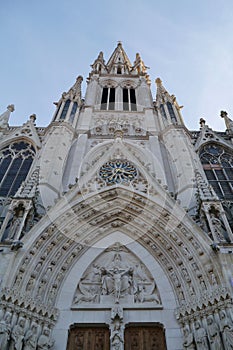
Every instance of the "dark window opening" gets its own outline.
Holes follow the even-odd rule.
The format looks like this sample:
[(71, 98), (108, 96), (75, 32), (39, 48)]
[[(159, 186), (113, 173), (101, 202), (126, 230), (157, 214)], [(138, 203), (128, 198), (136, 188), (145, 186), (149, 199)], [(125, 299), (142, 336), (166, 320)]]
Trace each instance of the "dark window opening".
[(172, 123), (177, 124), (177, 119), (175, 114), (174, 111), (172, 104), (169, 102), (167, 102), (167, 106), (171, 119)]
[(131, 111), (136, 111), (136, 100), (135, 89), (130, 89), (130, 97), (131, 107)]
[(64, 120), (66, 118), (67, 112), (69, 108), (71, 100), (70, 102), (69, 98), (65, 103), (65, 104), (62, 111), (60, 118), (60, 120)]
[(74, 119), (76, 111), (77, 111), (77, 106), (78, 106), (77, 102), (74, 102), (73, 105), (70, 116), (70, 122), (72, 123)]
[(123, 110), (131, 111), (135, 111), (137, 110), (136, 99), (135, 89), (131, 88), (130, 89), (124, 88), (123, 91)]
[(164, 106), (162, 103), (160, 106), (160, 110), (162, 115), (166, 120), (167, 118), (167, 117)]
[(118, 66), (117, 70), (117, 74), (122, 74), (121, 70), (121, 66)]
[(102, 94), (101, 105), (101, 110), (114, 110), (115, 108), (115, 88), (103, 88)]
[(128, 93), (128, 89), (123, 89), (123, 110), (129, 110), (129, 104)]
[(114, 110), (115, 104), (115, 88), (110, 88), (109, 104), (109, 110)]

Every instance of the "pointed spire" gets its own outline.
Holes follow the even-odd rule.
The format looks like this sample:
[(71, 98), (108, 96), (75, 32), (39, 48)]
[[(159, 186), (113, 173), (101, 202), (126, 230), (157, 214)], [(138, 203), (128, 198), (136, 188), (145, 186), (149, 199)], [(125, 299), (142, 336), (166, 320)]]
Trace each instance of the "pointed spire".
[(147, 73), (147, 69), (149, 69), (149, 67), (145, 66), (145, 65), (139, 53), (136, 53), (136, 60), (135, 58), (133, 69), (137, 70), (137, 73), (140, 75), (146, 75)]
[(113, 74), (117, 74), (117, 69), (121, 68), (121, 74), (128, 73), (129, 73), (132, 67), (132, 65), (127, 55), (122, 46), (122, 43), (119, 41), (117, 46), (111, 56), (106, 66), (107, 66), (108, 72)]
[(1, 115), (0, 116), (0, 128), (8, 128), (9, 126), (9, 124), (8, 124), (11, 112), (13, 112), (15, 109), (13, 104), (12, 104), (8, 106), (7, 105), (7, 110)]
[(101, 50), (97, 58), (91, 66), (93, 70), (92, 69), (92, 73), (99, 74), (103, 73), (107, 73), (106, 66), (105, 67), (105, 62), (104, 58), (103, 53)]
[(70, 89), (67, 94), (70, 99), (73, 100), (77, 101), (79, 105), (81, 102), (82, 97), (81, 92), (81, 86), (83, 79), (83, 77), (82, 76), (78, 76), (75, 83)]
[(161, 103), (167, 102), (165, 101), (167, 100), (166, 96), (170, 96), (167, 91), (162, 84), (162, 80), (159, 78), (158, 77), (155, 81), (155, 82), (157, 86), (156, 97), (156, 101), (160, 102)]

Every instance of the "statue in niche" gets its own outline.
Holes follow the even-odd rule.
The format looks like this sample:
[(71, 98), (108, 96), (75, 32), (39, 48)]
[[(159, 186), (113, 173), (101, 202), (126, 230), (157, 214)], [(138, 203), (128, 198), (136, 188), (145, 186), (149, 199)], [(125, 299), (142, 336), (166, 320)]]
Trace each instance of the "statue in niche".
[(50, 329), (46, 327), (45, 327), (42, 333), (38, 339), (37, 350), (47, 350), (52, 348), (54, 344), (54, 339), (53, 341), (50, 337)]
[(19, 230), (23, 219), (25, 209), (23, 205), (24, 204), (19, 204), (19, 206), (18, 207), (14, 209), (14, 212), (13, 217), (10, 223), (10, 225), (8, 231), (9, 232), (8, 235), (7, 240), (12, 240), (16, 238), (19, 234)]
[(78, 285), (76, 293), (74, 297), (73, 304), (88, 303), (106, 303), (113, 302), (118, 303), (122, 301), (134, 303), (153, 302), (157, 304), (161, 304), (155, 282), (147, 269), (128, 249), (116, 243), (115, 245), (106, 249), (90, 266), (85, 272)]
[(21, 317), (18, 322), (13, 328), (12, 332), (11, 333), (11, 338), (9, 350), (21, 350), (23, 345), (24, 333), (25, 323), (25, 319)]
[(194, 338), (193, 334), (188, 325), (185, 325), (184, 329), (183, 327), (184, 340), (183, 345), (185, 349), (190, 350), (194, 350), (196, 349), (194, 343)]
[(207, 331), (208, 331), (210, 345), (212, 350), (220, 350), (223, 348), (220, 336), (218, 327), (214, 319), (213, 315), (209, 315), (207, 318), (207, 323), (208, 327)]
[(226, 313), (223, 309), (219, 314), (220, 320), (220, 330), (222, 334), (223, 344), (224, 342), (225, 349), (233, 349), (233, 329), (232, 325), (231, 325)]
[(124, 343), (123, 338), (123, 332), (121, 323), (118, 317), (116, 317), (114, 321), (114, 323), (112, 333), (110, 338), (111, 344), (111, 349), (114, 350), (123, 350), (124, 347), (123, 346)]
[(8, 346), (8, 343), (10, 339), (11, 327), (11, 317), (12, 317), (11, 313), (7, 312), (6, 313), (4, 317), (0, 322), (0, 349), (3, 350), (7, 350)]
[(38, 339), (37, 330), (37, 326), (36, 324), (32, 324), (31, 328), (26, 332), (24, 340), (24, 345), (23, 350), (36, 350), (37, 346), (37, 337)]
[(196, 346), (197, 350), (209, 350), (208, 342), (207, 338), (207, 334), (205, 330), (202, 326), (200, 321), (198, 319), (195, 323), (195, 338)]
[(219, 215), (214, 215), (216, 214), (212, 213), (210, 215), (211, 222), (214, 230), (214, 232), (219, 242), (230, 242), (227, 231), (223, 222), (220, 220)]

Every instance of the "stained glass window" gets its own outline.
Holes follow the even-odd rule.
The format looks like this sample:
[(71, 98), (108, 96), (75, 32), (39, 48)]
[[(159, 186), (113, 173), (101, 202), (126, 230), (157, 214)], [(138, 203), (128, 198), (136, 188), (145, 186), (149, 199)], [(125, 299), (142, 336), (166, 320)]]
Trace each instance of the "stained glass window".
[(65, 102), (60, 118), (60, 120), (64, 120), (66, 117), (70, 104), (71, 101), (69, 99)]
[(208, 144), (201, 150), (200, 154), (200, 158), (209, 183), (211, 184), (220, 199), (233, 199), (233, 155), (224, 148), (216, 144)]
[(102, 179), (107, 183), (109, 184), (120, 183), (130, 182), (134, 180), (135, 179), (137, 175), (137, 171), (135, 167), (130, 162), (126, 161), (117, 160), (113, 160), (106, 163), (100, 168), (99, 174)]
[(78, 105), (77, 102), (74, 102), (73, 105), (70, 116), (70, 122), (72, 123), (74, 119), (75, 114), (77, 110)]
[(160, 105), (160, 110), (162, 115), (166, 120), (167, 118), (167, 116), (165, 111), (164, 106), (163, 104)]
[(33, 146), (23, 141), (11, 144), (6, 147), (0, 151), (0, 196), (5, 197), (14, 195), (22, 183), (25, 179), (28, 173), (34, 157), (35, 153)]
[(171, 121), (175, 124), (177, 123), (177, 119), (174, 111), (173, 108), (172, 104), (169, 102), (167, 102), (167, 106), (171, 119)]

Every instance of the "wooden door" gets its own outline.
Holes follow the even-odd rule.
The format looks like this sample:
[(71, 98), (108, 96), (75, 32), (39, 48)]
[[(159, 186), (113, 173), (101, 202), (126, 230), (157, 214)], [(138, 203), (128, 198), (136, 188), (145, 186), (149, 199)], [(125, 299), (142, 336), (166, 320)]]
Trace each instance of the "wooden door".
[(125, 345), (124, 349), (127, 350), (167, 350), (165, 336), (163, 327), (159, 325), (139, 326), (141, 325), (135, 326), (137, 325), (133, 325), (125, 327)]
[(104, 326), (92, 326), (88, 327), (84, 326), (76, 325), (72, 326), (69, 332), (68, 342), (67, 346), (67, 350), (110, 350), (110, 332), (108, 328)]

